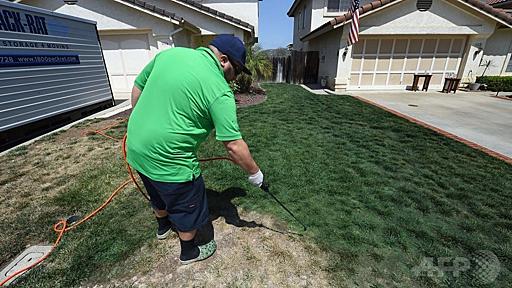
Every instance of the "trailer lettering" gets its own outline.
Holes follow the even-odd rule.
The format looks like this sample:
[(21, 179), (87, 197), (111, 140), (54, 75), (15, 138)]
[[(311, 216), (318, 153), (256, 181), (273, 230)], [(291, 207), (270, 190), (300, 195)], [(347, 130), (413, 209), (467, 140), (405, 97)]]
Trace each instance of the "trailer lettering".
[(39, 27), (39, 31), (38, 29), (39, 34), (48, 35), (48, 33), (46, 25), (46, 21), (44, 17), (35, 16), (36, 23), (36, 27)]
[[(24, 14), (24, 19), (19, 12), (8, 10), (0, 10), (0, 30), (14, 32), (30, 33), (35, 34), (48, 35), (48, 31), (46, 21), (44, 17), (28, 14)], [(25, 28), (28, 28), (28, 32), (27, 32)]]
[(6, 10), (2, 10), (2, 12), (0, 16), (0, 18), (4, 18), (0, 22), (4, 22), (0, 25), (2, 28), (2, 30), (10, 31), (15, 32), (21, 32), (25, 33), (26, 32), (21, 21), (21, 17), (19, 12), (12, 11)]
[[(9, 31), (9, 28), (3, 17), (3, 13), (1, 13), (0, 14), (0, 29), (5, 31)], [(3, 12), (3, 10), (1, 11)]]
[(12, 12), (14, 24), (16, 28), (16, 31), (26, 33), (26, 32), (21, 21), (21, 17), (19, 12)]

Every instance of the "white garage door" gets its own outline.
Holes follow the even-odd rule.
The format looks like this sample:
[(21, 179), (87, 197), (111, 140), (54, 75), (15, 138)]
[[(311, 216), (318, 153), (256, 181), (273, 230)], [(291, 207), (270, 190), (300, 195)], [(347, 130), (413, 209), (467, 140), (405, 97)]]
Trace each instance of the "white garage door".
[(148, 34), (131, 34), (127, 35), (101, 35), (100, 37), (108, 73), (115, 99), (128, 98), (132, 88), (136, 77), (150, 60), (150, 47), (148, 41)]
[(414, 73), (432, 73), (430, 88), (437, 89), (441, 88), (445, 77), (457, 74), (463, 54), (466, 39), (462, 37), (440, 38), (417, 38), (406, 39), (401, 38), (393, 39), (389, 38), (379, 39), (362, 39), (353, 46), (353, 59), (349, 89), (402, 89), (412, 85)]

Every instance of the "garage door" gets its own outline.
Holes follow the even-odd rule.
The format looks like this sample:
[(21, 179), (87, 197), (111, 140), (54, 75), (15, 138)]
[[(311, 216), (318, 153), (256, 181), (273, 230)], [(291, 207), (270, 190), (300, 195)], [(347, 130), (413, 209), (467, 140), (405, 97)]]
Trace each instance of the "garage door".
[(135, 78), (150, 60), (150, 47), (148, 41), (148, 34), (130, 34), (128, 35), (102, 35), (100, 36), (106, 64), (109, 77), (115, 98), (128, 98), (133, 85)]
[(443, 85), (444, 77), (457, 74), (463, 54), (465, 43), (465, 38), (421, 38), (399, 39), (362, 39), (353, 46), (353, 59), (349, 89), (403, 89), (412, 85), (414, 73), (429, 73), (433, 74), (429, 88), (439, 89)]

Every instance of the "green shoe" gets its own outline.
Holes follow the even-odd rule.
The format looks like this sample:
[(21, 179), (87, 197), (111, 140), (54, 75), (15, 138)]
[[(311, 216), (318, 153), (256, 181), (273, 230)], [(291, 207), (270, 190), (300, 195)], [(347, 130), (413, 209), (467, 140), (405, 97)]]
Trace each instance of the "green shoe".
[(217, 246), (215, 240), (212, 240), (206, 244), (199, 246), (198, 247), (200, 252), (199, 253), (198, 257), (188, 260), (185, 261), (181, 260), (180, 261), (182, 265), (186, 265), (195, 262), (204, 260), (208, 258), (214, 254), (216, 250)]

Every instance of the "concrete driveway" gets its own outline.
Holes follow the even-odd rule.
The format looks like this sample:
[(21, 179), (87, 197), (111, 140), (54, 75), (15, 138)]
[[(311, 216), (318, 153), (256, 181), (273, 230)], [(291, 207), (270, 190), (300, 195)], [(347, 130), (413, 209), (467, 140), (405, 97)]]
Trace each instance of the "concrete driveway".
[(512, 101), (491, 97), (495, 93), (487, 92), (467, 92), (459, 91), (455, 94), (447, 94), (436, 92), (417, 92), (408, 91), (404, 92), (359, 92), (347, 93), (365, 99), (414, 118), (477, 144), (506, 156), (512, 157)]

